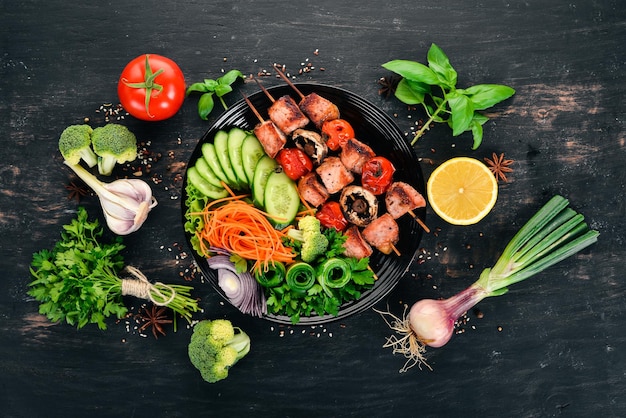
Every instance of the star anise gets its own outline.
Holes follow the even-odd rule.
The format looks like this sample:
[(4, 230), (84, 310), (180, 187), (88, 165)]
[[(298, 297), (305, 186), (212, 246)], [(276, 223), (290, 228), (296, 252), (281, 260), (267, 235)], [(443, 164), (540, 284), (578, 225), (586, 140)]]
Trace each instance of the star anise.
[(386, 77), (382, 77), (378, 80), (378, 84), (381, 86), (378, 91), (379, 95), (384, 96), (388, 98), (395, 93), (396, 88), (401, 78), (395, 74)]
[(501, 181), (508, 182), (506, 175), (506, 173), (510, 173), (514, 170), (509, 166), (515, 161), (513, 160), (505, 159), (503, 152), (499, 156), (494, 152), (492, 155), (492, 159), (486, 158), (484, 159), (487, 164), (489, 168), (495, 175), (497, 181)]
[(74, 199), (78, 202), (80, 202), (81, 197), (85, 196), (89, 193), (87, 188), (80, 186), (73, 182), (71, 182), (67, 185), (65, 185), (65, 187), (69, 192), (68, 196), (68, 200), (70, 200)]
[(153, 305), (151, 309), (143, 308), (142, 310), (138, 315), (141, 321), (146, 322), (138, 329), (141, 333), (149, 327), (152, 327), (152, 332), (156, 339), (158, 339), (158, 335), (157, 332), (165, 336), (166, 334), (163, 329), (162, 325), (174, 322), (165, 315), (166, 308)]

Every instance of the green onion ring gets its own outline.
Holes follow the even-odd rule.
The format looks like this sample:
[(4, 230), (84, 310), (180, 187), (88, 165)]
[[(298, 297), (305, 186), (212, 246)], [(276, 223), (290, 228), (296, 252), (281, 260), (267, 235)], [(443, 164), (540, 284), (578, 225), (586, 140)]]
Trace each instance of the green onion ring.
[(298, 262), (288, 267), (286, 274), (286, 281), (289, 287), (294, 291), (298, 293), (304, 293), (315, 284), (316, 278), (315, 269), (310, 264), (303, 262)]
[(351, 280), (351, 271), (348, 264), (345, 260), (337, 258), (330, 258), (321, 264), (318, 269), (318, 281), (326, 293), (331, 297), (333, 296), (331, 288), (342, 288)]
[(275, 287), (281, 284), (285, 279), (286, 273), (286, 269), (283, 263), (279, 262), (276, 262), (272, 265), (271, 265), (267, 271), (261, 271), (259, 270), (255, 271), (255, 278), (260, 285), (264, 287)]

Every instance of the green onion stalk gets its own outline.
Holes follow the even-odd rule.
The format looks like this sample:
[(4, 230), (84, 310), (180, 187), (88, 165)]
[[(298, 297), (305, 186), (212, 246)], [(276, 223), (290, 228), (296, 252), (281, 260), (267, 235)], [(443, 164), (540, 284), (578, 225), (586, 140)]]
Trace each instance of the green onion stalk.
[(415, 303), (406, 315), (400, 318), (388, 312), (378, 311), (393, 330), (400, 334), (400, 339), (395, 335), (388, 337), (384, 347), (391, 347), (393, 352), (405, 355), (407, 361), (400, 371), (403, 372), (416, 365), (429, 367), (425, 360), (424, 354), (427, 346), (440, 347), (446, 344), (453, 335), (455, 321), (484, 298), (503, 295), (508, 292), (509, 286), (535, 275), (596, 242), (599, 235), (598, 231), (590, 230), (582, 215), (567, 207), (569, 203), (567, 199), (557, 195), (547, 202), (518, 232), (511, 240), (493, 267), (484, 269), (476, 282), (453, 297), (443, 300), (424, 299)]

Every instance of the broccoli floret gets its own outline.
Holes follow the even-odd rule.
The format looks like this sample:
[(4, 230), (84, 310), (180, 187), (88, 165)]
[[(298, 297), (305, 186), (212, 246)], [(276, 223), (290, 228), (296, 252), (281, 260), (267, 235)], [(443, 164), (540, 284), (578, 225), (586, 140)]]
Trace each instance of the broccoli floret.
[(64, 159), (69, 163), (73, 165), (77, 165), (81, 159), (85, 161), (89, 167), (94, 167), (98, 161), (97, 157), (91, 148), (91, 137), (93, 130), (89, 125), (83, 125), (72, 125), (67, 127), (61, 134), (59, 140), (59, 149)]
[(205, 381), (213, 383), (226, 378), (230, 368), (248, 353), (250, 349), (250, 338), (242, 329), (233, 326), (229, 320), (218, 319), (216, 320), (204, 320), (197, 323), (194, 328), (188, 348), (188, 353), (191, 363), (199, 370), (202, 377)]
[(305, 239), (302, 245), (301, 253), (301, 257), (302, 261), (309, 263), (313, 261), (320, 255), (324, 253), (328, 247), (329, 242), (326, 236), (321, 234), (317, 235), (313, 235), (307, 238), (305, 233)]
[(298, 229), (304, 233), (315, 234), (320, 234), (321, 228), (321, 224), (319, 220), (314, 216), (310, 215), (306, 215), (301, 218), (298, 222)]
[(101, 175), (110, 175), (117, 163), (121, 164), (127, 162), (135, 160), (137, 156), (137, 147), (136, 138), (134, 134), (128, 130), (128, 128), (119, 124), (111, 123), (104, 126), (94, 129), (91, 138), (94, 152), (98, 155), (98, 170)]
[(315, 260), (320, 255), (324, 253), (328, 247), (329, 243), (328, 239), (321, 231), (321, 225), (319, 220), (314, 216), (310, 215), (306, 215), (299, 220), (298, 225), (298, 229), (292, 229), (288, 231), (288, 235), (294, 239), (302, 242), (300, 253), (300, 258), (305, 262), (309, 263)]

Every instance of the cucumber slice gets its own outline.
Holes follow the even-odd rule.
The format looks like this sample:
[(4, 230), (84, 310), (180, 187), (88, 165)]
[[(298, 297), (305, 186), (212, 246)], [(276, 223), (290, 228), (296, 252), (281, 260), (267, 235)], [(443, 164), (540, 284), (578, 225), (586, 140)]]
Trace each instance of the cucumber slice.
[(213, 143), (214, 145), (218, 160), (221, 166), (223, 171), (228, 179), (230, 184), (235, 188), (239, 188), (239, 183), (235, 174), (233, 170), (232, 165), (229, 158), (228, 151), (228, 133), (222, 130), (220, 130), (215, 134)]
[(245, 186), (249, 185), (248, 179), (244, 171), (242, 151), (242, 145), (248, 134), (242, 129), (235, 127), (230, 130), (228, 134), (228, 155), (235, 175), (240, 185)]
[(200, 175), (207, 181), (216, 187), (223, 188), (221, 179), (217, 176), (208, 164), (205, 158), (201, 157), (196, 160), (195, 166)]
[(258, 162), (256, 166), (253, 178), (252, 191), (253, 201), (256, 206), (260, 207), (264, 207), (265, 188), (268, 177), (275, 171), (278, 166), (276, 161), (267, 155), (264, 155)]
[(232, 186), (228, 178), (222, 169), (213, 143), (203, 143), (201, 150), (204, 158), (217, 177), (222, 181), (228, 185)]
[(254, 173), (255, 169), (260, 159), (266, 154), (262, 145), (255, 135), (249, 133), (244, 140), (242, 146), (242, 159), (244, 171), (249, 184), (253, 185)]
[(293, 222), (298, 212), (300, 205), (300, 199), (296, 183), (292, 180), (282, 171), (273, 171), (268, 178), (266, 183), (264, 195), (264, 202), (265, 210), (270, 217), (270, 221), (276, 225), (285, 226)]
[(187, 169), (187, 175), (188, 179), (192, 185), (198, 189), (201, 193), (208, 197), (212, 199), (217, 199), (222, 198), (228, 196), (228, 191), (223, 188), (219, 188), (210, 183), (202, 177), (196, 167), (193, 166)]

